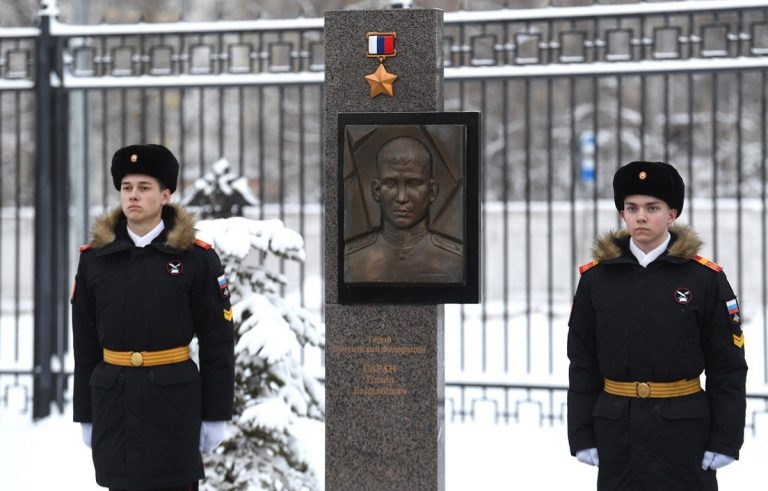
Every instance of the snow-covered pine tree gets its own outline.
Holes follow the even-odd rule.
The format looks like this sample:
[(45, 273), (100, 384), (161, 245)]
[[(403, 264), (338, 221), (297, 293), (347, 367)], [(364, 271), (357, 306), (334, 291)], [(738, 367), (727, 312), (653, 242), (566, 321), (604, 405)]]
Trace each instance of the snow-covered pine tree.
[(246, 178), (235, 174), (231, 171), (232, 165), (226, 158), (221, 158), (211, 165), (211, 171), (205, 174), (194, 182), (194, 189), (182, 203), (186, 206), (192, 206), (199, 207), (201, 216), (205, 218), (225, 218), (233, 216), (241, 216), (243, 207), (258, 205), (258, 200), (251, 192)]
[(253, 220), (241, 217), (233, 217), (198, 221), (199, 238), (213, 244), (222, 261), (230, 288), (236, 339), (235, 394), (235, 413), (226, 441), (211, 454), (205, 455), (206, 478), (201, 488), (210, 491), (247, 490), (313, 490), (319, 488), (317, 478), (309, 464), (306, 447), (295, 433), (298, 418), (324, 420), (324, 388), (302, 365), (299, 356), (302, 348), (324, 348), (324, 327), (318, 318), (303, 308), (288, 304), (278, 293), (287, 282), (285, 275), (273, 272), (270, 267), (277, 259), (303, 261), (305, 257), (303, 238), (296, 232), (284, 227), (280, 220)]

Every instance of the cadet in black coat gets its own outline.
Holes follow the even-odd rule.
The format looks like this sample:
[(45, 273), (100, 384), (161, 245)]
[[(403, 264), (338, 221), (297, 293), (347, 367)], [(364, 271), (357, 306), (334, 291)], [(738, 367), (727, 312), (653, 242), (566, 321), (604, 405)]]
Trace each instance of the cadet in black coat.
[[(615, 203), (626, 223), (627, 230), (611, 233), (596, 242), (593, 261), (581, 267), (582, 276), (575, 295), (569, 324), (568, 353), (570, 360), (568, 403), (568, 434), (571, 453), (584, 463), (599, 465), (598, 490), (717, 490), (715, 470), (738, 458), (744, 432), (746, 363), (738, 302), (720, 266), (697, 255), (702, 243), (691, 228), (672, 224), (682, 210), (684, 189), (681, 177), (671, 165), (654, 162), (633, 162), (619, 169), (614, 180)], [(705, 371), (707, 385), (703, 391), (698, 378)]]
[[(208, 244), (195, 240), (194, 215), (167, 202), (175, 188), (178, 165), (169, 150), (156, 145), (135, 145), (116, 152), (111, 170), (116, 187), (121, 190), (121, 206), (99, 218), (93, 228), (93, 242), (83, 246), (72, 296), (75, 361), (74, 420), (92, 428), (91, 444), (97, 484), (116, 489), (195, 488), (203, 475), (201, 450), (220, 443), (224, 422), (232, 417), (234, 381), (234, 338), (231, 309), (224, 274), (218, 256)], [(188, 345), (196, 335), (199, 343), (199, 368), (189, 357)], [(219, 428), (212, 444), (202, 428)]]

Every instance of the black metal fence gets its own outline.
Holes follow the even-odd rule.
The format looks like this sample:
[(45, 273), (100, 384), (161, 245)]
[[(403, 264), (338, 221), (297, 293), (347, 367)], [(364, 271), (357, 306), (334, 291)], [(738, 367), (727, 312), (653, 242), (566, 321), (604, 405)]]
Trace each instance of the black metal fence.
[[(446, 343), (447, 414), (453, 418), (474, 418), (489, 411), (497, 421), (514, 420), (530, 408), (542, 422), (563, 421), (565, 408), (567, 314), (579, 264), (589, 259), (589, 247), (596, 234), (619, 225), (611, 198), (610, 179), (619, 164), (635, 159), (666, 160), (679, 167), (688, 185), (684, 220), (695, 225), (707, 244), (703, 254), (722, 264), (742, 300), (750, 358), (750, 428), (768, 404), (768, 298), (768, 211), (766, 207), (768, 4), (745, 0), (719, 4), (701, 1), (445, 14), (445, 110), (479, 110), (484, 114), (483, 303), (478, 306), (447, 306)], [(44, 14), (39, 29), (0, 29), (0, 231), (0, 300), (0, 405), (15, 399), (34, 403), (34, 417), (46, 416), (51, 400), (64, 405), (66, 397), (69, 272), (78, 244), (87, 241), (88, 225), (102, 209), (116, 205), (117, 194), (111, 192), (106, 164), (115, 148), (134, 141), (160, 141), (174, 149), (182, 163), (180, 195), (220, 157), (231, 161), (234, 171), (246, 176), (260, 203), (247, 211), (253, 218), (280, 218), (306, 238), (309, 261), (303, 266), (282, 266), (296, 290), (286, 292), (295, 301), (322, 311), (322, 93), (323, 71), (322, 19), (197, 23), (79, 26), (62, 24)]]

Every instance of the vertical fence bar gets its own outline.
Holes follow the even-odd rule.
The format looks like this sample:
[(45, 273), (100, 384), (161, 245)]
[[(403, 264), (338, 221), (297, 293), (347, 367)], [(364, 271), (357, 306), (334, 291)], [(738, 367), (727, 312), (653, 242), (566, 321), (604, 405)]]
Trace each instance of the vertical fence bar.
[[(286, 101), (285, 98), (285, 87), (281, 85), (278, 90), (278, 99), (279, 103), (277, 112), (278, 122), (278, 155), (277, 159), (278, 175), (278, 185), (279, 217), (281, 222), (285, 223), (285, 131), (285, 117), (284, 113)], [(279, 270), (281, 275), (285, 274), (285, 260), (281, 257), (279, 261)], [(281, 295), (285, 294), (285, 285), (281, 283)]]
[[(299, 205), (299, 234), (305, 238), (305, 213), (306, 207), (305, 184), (305, 169), (306, 165), (305, 158), (305, 138), (306, 126), (304, 101), (305, 85), (298, 86), (298, 103), (299, 111), (298, 116), (299, 132), (298, 136), (299, 164), (299, 187), (298, 191)], [(301, 261), (299, 265), (299, 295), (301, 305), (305, 305), (305, 262)], [(304, 353), (302, 350), (302, 363)]]
[[(460, 304), (460, 321), (459, 325), (460, 333), (460, 369), (462, 372), (465, 368), (465, 350), (465, 331), (466, 319), (465, 304)], [(481, 159), (481, 168), (479, 177), (481, 185), (479, 202), (483, 203), (482, 196), (484, 188), (484, 184), (485, 164), (486, 162), (483, 151)], [(459, 110), (465, 110), (465, 99), (464, 94), (465, 82), (461, 79), (458, 83), (459, 105)], [(460, 29), (461, 34), (458, 38), (460, 46), (463, 42), (463, 24)], [(481, 298), (484, 298), (485, 292), (485, 284), (481, 281)], [(485, 231), (481, 219), (480, 234), (482, 240), (484, 236)], [(484, 248), (481, 252), (481, 263), (485, 261)], [(480, 241), (484, 244), (485, 240)]]
[(502, 124), (503, 138), (501, 166), (502, 166), (502, 191), (501, 195), (502, 201), (502, 261), (503, 279), (502, 288), (503, 300), (504, 360), (504, 372), (509, 372), (509, 264), (508, 260), (509, 252), (509, 217), (508, 213), (509, 195), (508, 148), (509, 150), (509, 119), (508, 102), (509, 81), (505, 79), (502, 83)]
[(127, 89), (124, 88), (119, 90), (120, 96), (120, 114), (124, 117), (121, 117), (120, 122), (120, 141), (118, 145), (120, 147), (127, 145), (127, 126), (128, 124), (127, 117), (125, 117), (127, 110)]
[[(487, 357), (488, 321), (487, 302), (481, 302), (481, 309), (482, 337), (482, 372), (485, 373), (487, 368)], [(481, 250), (481, 270), (486, 272), (487, 268), (488, 244), (486, 230), (482, 230), (481, 235), (487, 239), (482, 241)], [(487, 81), (483, 79), (480, 83), (480, 92), (481, 96), (480, 107), (483, 113), (487, 113)], [(486, 174), (483, 178), (480, 193), (480, 201), (485, 204), (488, 193), (488, 184), (485, 179), (491, 174)], [(482, 284), (481, 289), (486, 295), (488, 292), (488, 282), (487, 275), (482, 275)], [(486, 148), (487, 144), (488, 132), (482, 132), (481, 139), (482, 148)], [(483, 208), (483, 213), (481, 222), (484, 223), (488, 220), (487, 208)], [(483, 163), (483, 169), (489, 163), (484, 151), (482, 155)]]
[(639, 78), (640, 84), (640, 121), (639, 125), (640, 139), (640, 160), (646, 160), (646, 133), (645, 129), (646, 123), (646, 77), (641, 75)]
[(664, 131), (663, 136), (664, 146), (664, 162), (669, 163), (670, 124), (670, 90), (669, 75), (665, 74), (663, 76), (663, 92), (664, 96), (663, 99)]
[[(306, 208), (305, 185), (305, 133), (306, 129), (304, 99), (305, 86), (301, 85), (298, 88), (298, 100), (299, 112), (298, 114), (299, 136), (298, 148), (299, 152), (299, 180), (298, 185), (299, 211), (299, 233), (301, 237), (305, 237), (305, 212)], [(305, 261), (299, 262), (299, 297), (300, 305), (306, 306), (305, 297)], [(305, 361), (305, 349), (301, 349), (301, 361), (303, 365)]]
[(159, 125), (160, 143), (165, 146), (169, 146), (166, 136), (166, 92), (165, 88), (160, 88), (158, 92), (159, 106)]
[(14, 361), (19, 362), (20, 325), (21, 307), (21, 221), (22, 196), (21, 194), (22, 172), (21, 141), (22, 126), (21, 93), (16, 91), (15, 98), (15, 126), (16, 130), (15, 147), (16, 163), (15, 188), (15, 213), (14, 218), (15, 222), (14, 239), (15, 237), (14, 258)]
[[(82, 104), (80, 109), (83, 115), (83, 122), (81, 130), (81, 136), (84, 148), (83, 153), (84, 158), (81, 164), (83, 166), (82, 175), (82, 181), (80, 185), (82, 192), (80, 207), (82, 227), (82, 235), (77, 239), (81, 244), (85, 244), (89, 238), (89, 233), (88, 229), (90, 214), (91, 195), (92, 189), (91, 182), (92, 170), (93, 152), (91, 147), (92, 143), (90, 127), (92, 121), (90, 108), (91, 104), (91, 93), (85, 89), (82, 94)], [(106, 162), (102, 161), (100, 166), (103, 168)]]
[(547, 108), (546, 117), (546, 155), (547, 177), (546, 190), (547, 230), (547, 317), (549, 346), (548, 361), (548, 374), (553, 374), (553, 363), (554, 354), (553, 341), (554, 307), (554, 249), (553, 198), (554, 173), (553, 150), (553, 81), (550, 77), (547, 82), (546, 104)]
[(110, 150), (109, 147), (109, 128), (108, 107), (107, 103), (108, 97), (108, 91), (104, 88), (101, 92), (101, 102), (102, 122), (105, 130), (102, 135), (102, 164), (101, 168), (102, 176), (101, 184), (102, 210), (106, 210), (108, 206), (108, 202), (107, 198), (108, 194), (108, 174), (106, 171), (106, 164), (110, 162), (109, 157)]
[(205, 171), (205, 151), (206, 147), (205, 140), (206, 133), (205, 132), (206, 126), (205, 122), (206, 118), (205, 97), (204, 99), (205, 92), (205, 88), (201, 87), (199, 89), (199, 111), (198, 136), (199, 144), (198, 167), (198, 175), (203, 175)]
[[(58, 357), (55, 377), (55, 401), (60, 413), (64, 413), (64, 393), (67, 380), (65, 372), (65, 355), (68, 346), (69, 310), (68, 293), (69, 271), (69, 198), (68, 194), (69, 174), (69, 152), (67, 151), (69, 142), (69, 100), (67, 90), (58, 87), (53, 93), (55, 107), (52, 131), (52, 148), (55, 158), (52, 162), (54, 179), (53, 186), (54, 196), (53, 213), (54, 255), (53, 259), (54, 269), (54, 289), (52, 303), (54, 310), (55, 322), (51, 325), (56, 330), (51, 333), (53, 348), (50, 355)], [(55, 56), (51, 67), (61, 80), (64, 70), (63, 41), (60, 39), (55, 42)]]
[[(143, 144), (148, 143), (147, 136), (147, 92), (145, 88), (141, 88), (139, 91), (139, 106), (140, 110), (139, 117), (139, 143)], [(139, 36), (139, 53), (141, 54), (145, 53), (145, 36)], [(139, 68), (138, 72), (140, 76), (150, 71), (142, 69), (145, 65), (143, 60), (138, 63)]]
[[(623, 76), (617, 76), (616, 79), (617, 88), (616, 101), (616, 138), (615, 143), (617, 151), (616, 170), (624, 163), (623, 146), (623, 119), (624, 115), (623, 110)], [(621, 218), (619, 214), (617, 214), (615, 220), (615, 224), (617, 231), (621, 226)]]
[(265, 189), (266, 180), (265, 171), (265, 131), (264, 127), (265, 123), (264, 99), (264, 87), (258, 87), (258, 119), (259, 123), (258, 142), (258, 160), (259, 192), (259, 219), (262, 220), (265, 218), (265, 202), (266, 198)]
[(51, 156), (51, 142), (52, 122), (50, 116), (50, 108), (52, 93), (50, 85), (51, 61), (50, 15), (44, 12), (40, 17), (40, 35), (36, 42), (35, 57), (35, 206), (34, 275), (42, 281), (34, 281), (34, 374), (33, 397), (33, 419), (39, 419), (49, 415), (53, 389), (51, 369), (51, 326), (55, 326), (55, 282), (42, 280), (44, 278), (55, 278), (54, 249), (55, 237), (53, 220), (55, 203), (52, 198), (54, 194), (54, 172)]
[(761, 263), (762, 279), (761, 298), (763, 323), (762, 327), (763, 337), (763, 383), (768, 383), (768, 168), (768, 72), (764, 70), (761, 72), (762, 84), (760, 110), (760, 124), (761, 154), (760, 165), (761, 187), (760, 191), (761, 199), (761, 248), (762, 252)]
[(524, 190), (525, 208), (525, 250), (524, 254), (525, 262), (525, 302), (526, 324), (526, 373), (531, 374), (531, 352), (532, 342), (531, 338), (532, 334), (531, 316), (532, 312), (531, 263), (531, 240), (532, 236), (531, 223), (531, 201), (532, 195), (531, 182), (531, 94), (530, 79), (526, 78), (524, 84), (524, 98), (525, 102), (524, 115), (524, 150), (525, 186)]
[[(179, 175), (183, 177), (185, 175), (185, 171), (187, 167), (186, 162), (186, 134), (185, 111), (185, 106), (184, 102), (186, 98), (186, 90), (182, 87), (179, 91), (179, 99), (180, 101), (178, 117), (179, 133), (179, 160), (180, 166)], [(184, 193), (184, 185), (185, 179), (179, 179), (181, 185), (180, 188), (180, 192)], [(183, 36), (182, 38), (182, 47), (183, 45)]]
[(576, 240), (576, 190), (578, 175), (576, 152), (576, 144), (575, 97), (575, 81), (572, 77), (568, 78), (569, 102), (570, 107), (569, 116), (569, 155), (571, 174), (571, 179), (569, 192), (570, 210), (570, 230), (571, 234), (570, 239), (571, 258), (570, 279), (571, 291), (575, 290), (577, 278), (575, 274), (577, 262)]
[(225, 112), (224, 110), (226, 101), (225, 98), (225, 92), (223, 87), (218, 87), (218, 94), (219, 103), (218, 108), (218, 140), (217, 155), (214, 156), (214, 161), (219, 159), (225, 157), (225, 121), (224, 116)]
[[(5, 207), (4, 196), (4, 182), (3, 177), (5, 173), (2, 169), (5, 169), (4, 160), (2, 151), (0, 151), (0, 233), (3, 229), (3, 219)], [(2, 234), (0, 234), (0, 319), (3, 315), (3, 279), (4, 275), (3, 248)], [(0, 149), (5, 148), (3, 135), (4, 131), (4, 123), (3, 114), (4, 116), (3, 92), (0, 90)], [(3, 346), (2, 325), (2, 321), (0, 320), (0, 350)]]
[(594, 171), (592, 186), (593, 215), (592, 219), (593, 225), (593, 230), (592, 237), (597, 237), (599, 232), (598, 221), (599, 173), (600, 168), (599, 161), (599, 107), (599, 100), (598, 81), (597, 77), (592, 77), (591, 81), (592, 85), (593, 116), (592, 125), (592, 133), (594, 137)]
[(695, 208), (694, 201), (695, 193), (693, 165), (693, 154), (695, 135), (694, 106), (694, 90), (693, 75), (689, 73), (686, 78), (687, 84), (687, 109), (688, 113), (687, 117), (688, 127), (688, 140), (686, 149), (687, 165), (688, 172), (687, 179), (688, 186), (686, 186), (687, 195), (687, 205), (688, 209), (687, 214), (688, 220), (691, 226), (695, 226)]
[(713, 256), (716, 263), (719, 259), (718, 248), (718, 207), (717, 182), (719, 177), (717, 161), (718, 159), (717, 134), (718, 124), (718, 95), (717, 91), (719, 78), (717, 73), (712, 74), (711, 99), (711, 134), (710, 138), (711, 148), (712, 179), (711, 192), (712, 206)]
[(238, 152), (237, 156), (238, 160), (238, 174), (244, 177), (245, 173), (245, 110), (244, 89), (241, 85), (237, 90), (238, 112)]
[(737, 209), (736, 214), (736, 231), (735, 244), (737, 267), (737, 290), (741, 296), (744, 294), (743, 264), (742, 247), (741, 247), (743, 236), (743, 216), (742, 185), (743, 173), (742, 175), (743, 155), (742, 141), (743, 139), (743, 103), (742, 105), (743, 75), (739, 70), (736, 74), (736, 102), (737, 106), (736, 129), (736, 202)]

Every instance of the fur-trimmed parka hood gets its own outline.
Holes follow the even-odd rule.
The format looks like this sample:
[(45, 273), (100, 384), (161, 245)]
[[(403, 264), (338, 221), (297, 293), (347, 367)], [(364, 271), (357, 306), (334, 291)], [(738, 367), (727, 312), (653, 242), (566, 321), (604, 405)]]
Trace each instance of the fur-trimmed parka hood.
[[(195, 238), (195, 215), (191, 212), (176, 204), (168, 204), (163, 207), (162, 215), (167, 227), (164, 231), (165, 237), (164, 245), (169, 248), (181, 251), (189, 250), (193, 246)], [(118, 207), (105, 213), (98, 218), (91, 229), (93, 239), (89, 245), (95, 249), (101, 249), (114, 242), (117, 237), (117, 228), (121, 221), (125, 223), (125, 216), (120, 208)]]
[[(669, 227), (669, 231), (672, 237), (668, 253), (667, 255), (687, 260), (698, 254), (703, 243), (693, 228), (687, 225), (678, 224), (674, 224)], [(619, 230), (610, 232), (597, 239), (592, 250), (593, 259), (601, 261), (616, 259), (623, 255), (621, 244), (628, 243), (629, 237), (629, 233), (625, 230)]]

